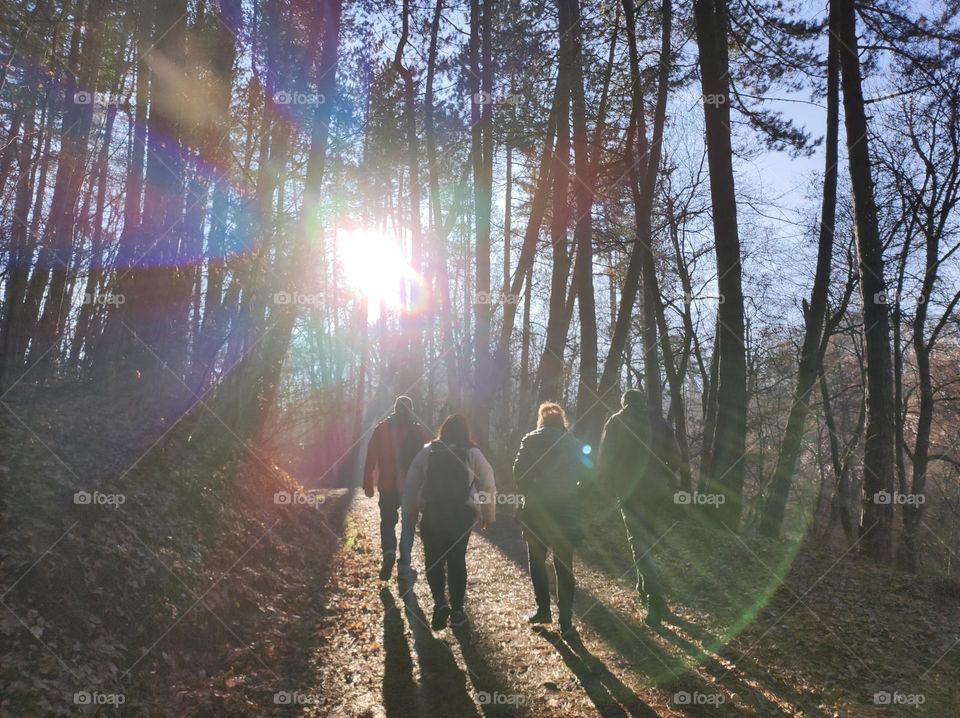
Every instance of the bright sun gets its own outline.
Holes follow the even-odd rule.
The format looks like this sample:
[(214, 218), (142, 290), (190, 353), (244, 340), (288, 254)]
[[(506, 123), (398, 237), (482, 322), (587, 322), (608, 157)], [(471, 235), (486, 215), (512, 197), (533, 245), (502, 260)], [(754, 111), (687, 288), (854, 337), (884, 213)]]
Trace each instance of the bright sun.
[(338, 240), (338, 252), (345, 279), (348, 284), (367, 298), (371, 312), (377, 312), (381, 303), (388, 309), (399, 309), (410, 303), (403, 300), (403, 287), (419, 284), (420, 278), (410, 265), (402, 249), (393, 236), (381, 231), (362, 228), (352, 228), (340, 233)]

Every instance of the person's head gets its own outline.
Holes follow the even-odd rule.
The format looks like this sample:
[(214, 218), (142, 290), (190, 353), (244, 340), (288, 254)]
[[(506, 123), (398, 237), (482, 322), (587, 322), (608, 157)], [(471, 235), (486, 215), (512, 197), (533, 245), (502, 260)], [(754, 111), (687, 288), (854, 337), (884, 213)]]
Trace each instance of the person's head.
[(454, 445), (462, 447), (468, 446), (472, 446), (469, 424), (465, 416), (461, 414), (452, 414), (445, 418), (440, 427), (437, 436), (438, 440), (447, 445)]
[(538, 413), (537, 428), (551, 427), (565, 429), (568, 427), (567, 417), (563, 408), (557, 402), (544, 402), (539, 406)]
[(641, 390), (635, 389), (629, 389), (623, 393), (621, 400), (621, 404), (623, 408), (642, 409), (645, 404), (645, 397)]
[(411, 398), (405, 395), (397, 396), (394, 406), (394, 413), (403, 418), (411, 418), (413, 415), (413, 402)]

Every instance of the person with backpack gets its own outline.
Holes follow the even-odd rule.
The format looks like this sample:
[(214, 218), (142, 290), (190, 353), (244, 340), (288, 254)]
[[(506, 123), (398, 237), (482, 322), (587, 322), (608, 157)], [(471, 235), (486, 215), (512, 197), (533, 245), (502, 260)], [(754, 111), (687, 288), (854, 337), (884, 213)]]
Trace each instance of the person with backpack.
[[(364, 492), (367, 497), (373, 498), (375, 487), (379, 492), (380, 526), (382, 558), (382, 565), (379, 578), (384, 581), (389, 579), (396, 560), (397, 541), (396, 530), (405, 478), (414, 457), (431, 438), (431, 432), (413, 415), (413, 402), (408, 396), (399, 396), (395, 402), (393, 412), (375, 427), (369, 441), (364, 468)], [(401, 555), (400, 574), (409, 571), (409, 554), (405, 566)]]
[(548, 551), (552, 551), (554, 570), (556, 574), (559, 627), (562, 634), (572, 630), (572, 613), (575, 588), (573, 553), (581, 538), (578, 490), (590, 467), (583, 444), (569, 432), (566, 414), (558, 403), (546, 402), (539, 406), (537, 428), (524, 436), (512, 468), (517, 488), (523, 497), (523, 506), (518, 515), (527, 545), (529, 566), (537, 608), (526, 618), (530, 624), (548, 624), (552, 622), (550, 593), (546, 564)]
[(672, 430), (656, 409), (649, 406), (643, 393), (635, 389), (624, 392), (621, 401), (622, 408), (608, 419), (604, 427), (599, 447), (598, 466), (602, 485), (618, 497), (619, 506), (638, 573), (637, 589), (641, 602), (647, 605), (646, 623), (656, 629), (670, 613), (665, 597), (666, 587), (652, 549), (661, 537), (657, 519), (671, 513), (673, 497), (677, 484), (678, 450)]
[(443, 630), (449, 620), (454, 627), (463, 627), (469, 624), (464, 608), (467, 577), (466, 552), (472, 528), (479, 517), (482, 530), (486, 530), (496, 519), (496, 488), (493, 469), (471, 438), (467, 419), (458, 413), (447, 417), (441, 425), (437, 438), (419, 452), (410, 466), (403, 498), (404, 515), (415, 521), (420, 515), (420, 531), (423, 544), (427, 579), (434, 602), (432, 623), (433, 630)]

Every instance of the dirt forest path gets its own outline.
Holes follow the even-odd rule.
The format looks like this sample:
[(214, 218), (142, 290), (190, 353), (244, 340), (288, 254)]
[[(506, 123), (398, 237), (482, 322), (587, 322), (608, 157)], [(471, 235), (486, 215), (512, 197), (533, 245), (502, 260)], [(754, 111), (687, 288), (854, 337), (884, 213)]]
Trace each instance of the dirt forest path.
[[(746, 684), (721, 692), (709, 676), (736, 679), (712, 656), (705, 654), (692, 623), (686, 631), (673, 627), (658, 635), (642, 624), (643, 610), (630, 590), (633, 574), (629, 568), (618, 581), (577, 562), (578, 588), (575, 613), (580, 639), (561, 640), (554, 630), (533, 630), (524, 619), (534, 605), (520, 529), (512, 516), (502, 512), (497, 523), (486, 533), (473, 532), (468, 551), (467, 611), (472, 625), (469, 631), (432, 631), (429, 626), (432, 603), (423, 571), (423, 556), (418, 537), (413, 560), (421, 575), (412, 589), (403, 594), (395, 574), (388, 582), (379, 581), (379, 519), (377, 502), (356, 492), (346, 518), (343, 542), (332, 563), (319, 630), (321, 645), (314, 657), (321, 694), (317, 715), (358, 716), (568, 716), (791, 715), (774, 700)], [(703, 658), (700, 668), (689, 671), (690, 656)]]

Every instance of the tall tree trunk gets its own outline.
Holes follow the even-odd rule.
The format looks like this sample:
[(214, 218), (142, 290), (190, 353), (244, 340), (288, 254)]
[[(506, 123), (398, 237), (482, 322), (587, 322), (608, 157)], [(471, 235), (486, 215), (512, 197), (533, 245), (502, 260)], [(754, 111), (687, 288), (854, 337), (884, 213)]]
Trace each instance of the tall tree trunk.
[[(113, 294), (126, 298), (135, 288), (136, 275), (133, 270), (142, 253), (141, 209), (146, 151), (146, 137), (150, 75), (146, 57), (153, 25), (153, 3), (140, 8), (136, 32), (136, 50), (138, 58), (135, 64), (136, 77), (135, 106), (130, 144), (130, 162), (126, 172), (124, 194), (123, 223), (114, 264), (115, 275)], [(100, 380), (108, 379), (115, 370), (126, 361), (126, 355), (134, 340), (123, 325), (133, 323), (130, 304), (125, 302), (107, 313), (102, 334), (94, 347), (92, 373)]]
[(635, 237), (628, 264), (607, 356), (599, 384), (599, 396), (608, 410), (619, 406), (617, 391), (621, 367), (642, 277), (644, 278), (643, 327), (644, 358), (648, 398), (658, 414), (663, 410), (660, 392), (655, 297), (658, 293), (652, 249), (652, 212), (661, 156), (663, 131), (665, 124), (671, 60), (670, 49), (672, 26), (672, 2), (665, 0), (662, 4), (662, 26), (657, 95), (652, 136), (648, 144), (638, 51), (635, 7), (632, 0), (623, 0), (627, 33), (631, 82), (631, 117), (627, 134), (625, 155), (634, 207)]
[(213, 50), (209, 60), (211, 75), (211, 99), (216, 118), (208, 130), (202, 155), (208, 158), (211, 165), (219, 175), (213, 179), (214, 187), (207, 240), (207, 273), (200, 336), (193, 353), (191, 385), (196, 392), (202, 391), (215, 358), (225, 340), (229, 321), (223, 303), (224, 282), (226, 277), (226, 239), (231, 179), (228, 168), (231, 158), (229, 111), (236, 53), (235, 33), (241, 29), (242, 16), (240, 0), (221, 0), (217, 12)]
[[(454, 336), (454, 321), (449, 282), (447, 240), (448, 233), (443, 231), (444, 223), (442, 215), (435, 124), (434, 87), (436, 72), (439, 30), (442, 18), (444, 0), (436, 0), (434, 15), (431, 23), (424, 102), (424, 129), (428, 168), (428, 177), (431, 212), (432, 240), (431, 275), (435, 278), (434, 287), (440, 298), (441, 350), (445, 366), (447, 383), (447, 405), (450, 409), (460, 406), (462, 394)], [(451, 208), (451, 218), (457, 209)]]
[[(510, 286), (509, 292), (514, 296), (519, 296), (524, 286), (524, 282), (532, 279), (532, 269), (541, 227), (546, 211), (552, 184), (551, 173), (554, 167), (553, 157), (554, 141), (561, 85), (559, 79), (554, 91), (544, 144), (540, 158), (533, 196), (530, 202), (530, 211), (519, 256)], [(497, 345), (494, 362), (497, 372), (499, 391), (505, 391), (509, 383), (510, 373), (509, 349), (515, 323), (518, 305), (514, 303), (506, 303), (503, 308), (500, 336)]]
[(569, 35), (572, 28), (572, 19), (566, 1), (558, 0), (560, 49), (558, 65), (556, 119), (556, 138), (551, 175), (553, 187), (552, 196), (553, 213), (550, 231), (552, 255), (551, 286), (545, 341), (539, 368), (539, 401), (562, 401), (563, 360), (567, 329), (567, 285), (571, 264), (568, 234), (570, 212), (568, 192), (570, 149), (570, 131), (569, 116), (571, 93), (570, 88), (573, 71), (573, 54)]
[(529, 412), (529, 407), (532, 397), (530, 376), (531, 338), (531, 311), (532, 277), (532, 265), (527, 271), (526, 283), (523, 298), (523, 315), (521, 333), (521, 351), (518, 414), (517, 420), (518, 426), (526, 427), (525, 419)]
[[(322, 188), (329, 142), (329, 126), (337, 95), (336, 77), (339, 59), (339, 38), (342, 8), (341, 0), (325, 0), (319, 7), (322, 25), (320, 60), (317, 66), (317, 90), (326, 100), (317, 104), (314, 110), (303, 200), (293, 249), (277, 274), (292, 278), (293, 291), (299, 291), (304, 285), (310, 263), (311, 237), (316, 228), (313, 219), (317, 216), (322, 198)], [(283, 361), (289, 346), (299, 307), (292, 304), (279, 306), (271, 316), (265, 335), (248, 352), (237, 369), (218, 388), (214, 401), (218, 414), (241, 437), (249, 435), (259, 427), (263, 411), (275, 402)]]
[(854, 454), (864, 428), (865, 416), (865, 404), (861, 402), (860, 413), (850, 441), (841, 449), (836, 425), (833, 414), (828, 385), (822, 362), (817, 364), (817, 370), (825, 421), (830, 449), (831, 463), (837, 480), (836, 493), (834, 499), (837, 513), (848, 547), (856, 544), (856, 527), (851, 508), (851, 473)]
[[(44, 135), (43, 149), (38, 159), (39, 167), (39, 175), (35, 182), (36, 190), (28, 236), (32, 239), (39, 238), (41, 221), (45, 215), (47, 180), (51, 165), (51, 145), (54, 133), (55, 118), (59, 115), (57, 108), (59, 94), (56, 89), (62, 79), (59, 75), (47, 82), (47, 100), (45, 104), (46, 124)], [(24, 326), (33, 329), (37, 323), (44, 292), (54, 261), (53, 252), (49, 245), (50, 223), (45, 222), (42, 239), (35, 240), (38, 250), (36, 261), (28, 283), (23, 302), (23, 316)], [(79, 26), (75, 25), (71, 35), (71, 39), (66, 66), (70, 68), (76, 67), (80, 38)], [(25, 357), (19, 360), (21, 364)]]
[[(409, 36), (410, 0), (404, 0), (403, 4), (401, 37), (396, 50), (393, 65), (403, 84), (404, 114), (403, 120), (405, 125), (409, 179), (409, 225), (411, 236), (412, 262), (415, 272), (423, 273), (424, 252), (420, 212), (419, 146), (416, 132), (415, 95), (413, 72), (403, 64), (403, 55)], [(419, 378), (424, 365), (424, 325), (420, 316), (411, 314), (402, 316), (402, 323), (407, 325), (405, 332), (405, 359), (399, 385), (414, 397), (417, 405), (421, 390)], [(427, 291), (426, 287), (417, 286), (415, 282), (411, 282), (408, 289), (410, 302), (414, 306), (419, 304), (421, 293)]]
[[(915, 573), (920, 567), (920, 551), (918, 535), (924, 511), (927, 474), (930, 458), (930, 445), (935, 406), (933, 381), (931, 374), (931, 355), (940, 332), (960, 300), (960, 292), (955, 293), (940, 319), (928, 333), (929, 304), (937, 282), (939, 269), (943, 259), (940, 255), (941, 240), (952, 219), (952, 211), (957, 204), (960, 187), (960, 156), (957, 152), (960, 141), (960, 111), (957, 104), (957, 96), (953, 95), (949, 106), (948, 127), (945, 132), (952, 151), (949, 165), (943, 178), (934, 177), (932, 184), (942, 186), (923, 207), (923, 223), (925, 246), (925, 268), (912, 327), (912, 341), (916, 363), (919, 393), (914, 448), (911, 457), (912, 480), (909, 492), (914, 500), (904, 504), (904, 531), (897, 550), (897, 566)], [(928, 174), (937, 172), (932, 160), (933, 147), (929, 156), (924, 158)], [(920, 148), (920, 141), (911, 127), (911, 139), (915, 147)]]
[(48, 79), (44, 81), (45, 87), (45, 97), (40, 123), (42, 127), (41, 135), (37, 140), (37, 152), (34, 162), (33, 178), (32, 183), (35, 189), (33, 208), (31, 212), (30, 223), (28, 235), (32, 244), (31, 253), (36, 247), (36, 238), (38, 237), (45, 199), (46, 180), (50, 166), (51, 148), (55, 113), (53, 108), (52, 87), (52, 82)]
[(738, 529), (742, 505), (744, 473), (743, 461), (746, 448), (746, 365), (742, 273), (730, 123), (730, 90), (726, 0), (695, 0), (694, 9), (704, 113), (719, 291), (717, 343), (714, 350), (719, 353), (717, 397), (717, 416), (712, 443), (712, 471), (710, 477), (714, 491), (725, 494), (725, 502), (717, 513), (721, 521), (732, 530)]
[[(683, 487), (691, 484), (683, 395), (682, 376), (676, 365), (657, 275), (653, 246), (652, 217), (659, 172), (668, 95), (671, 63), (672, 0), (663, 0), (661, 7), (662, 24), (658, 86), (652, 136), (648, 147), (645, 128), (643, 98), (640, 91), (639, 58), (636, 45), (634, 12), (629, 3), (624, 4), (628, 30), (631, 36), (631, 74), (633, 81), (634, 122), (637, 126), (640, 155), (644, 160), (642, 176), (629, 152), (631, 190), (635, 211), (636, 242), (627, 275), (633, 271), (634, 277), (625, 282), (623, 301), (615, 325), (615, 341), (624, 342), (629, 324), (629, 313), (625, 304), (631, 308), (636, 299), (638, 275), (642, 277), (643, 300), (642, 305), (644, 356), (649, 409), (657, 417), (662, 416), (662, 397), (658, 353), (658, 335), (663, 364), (671, 392), (671, 414), (674, 421), (680, 453), (680, 471)], [(619, 351), (612, 340), (609, 375), (605, 367), (608, 384), (601, 387), (601, 395), (607, 398), (618, 374), (622, 347)], [(632, 137), (627, 146), (632, 147)]]
[(100, 308), (96, 300), (99, 287), (104, 273), (103, 230), (109, 152), (117, 110), (117, 104), (112, 102), (107, 109), (102, 143), (93, 174), (97, 177), (96, 201), (93, 219), (90, 260), (83, 301), (70, 351), (69, 366), (72, 372), (79, 373), (81, 351), (89, 357), (90, 349), (94, 340), (93, 331), (95, 315)]
[(23, 301), (29, 274), (32, 251), (28, 231), (28, 216), (33, 187), (32, 180), (33, 147), (36, 118), (37, 94), (35, 90), (37, 81), (36, 72), (29, 68), (26, 73), (26, 93), (23, 99), (22, 111), (24, 115), (22, 137), (16, 136), (10, 142), (9, 152), (14, 156), (17, 166), (15, 195), (7, 265), (7, 275), (5, 284), (3, 324), (0, 335), (0, 393), (15, 380), (24, 354), (27, 337), (23, 314)]
[[(504, 223), (503, 246), (503, 275), (499, 300), (502, 305), (516, 302), (515, 298), (509, 295), (511, 275), (512, 233), (513, 154), (513, 147), (507, 141), (506, 150)], [(511, 421), (511, 413), (515, 399), (520, 399), (508, 392), (499, 396), (500, 401), (498, 425), (504, 429), (502, 435), (506, 437), (512, 442), (511, 426), (516, 427), (517, 423)], [(491, 362), (491, 371), (495, 370)]]
[(773, 474), (760, 528), (762, 534), (769, 537), (778, 537), (782, 525), (793, 475), (799, 454), (806, 419), (809, 412), (809, 398), (816, 381), (820, 342), (827, 305), (835, 227), (838, 168), (839, 102), (839, 57), (837, 48), (835, 19), (831, 13), (827, 54), (827, 105), (824, 185), (821, 212), (816, 270), (809, 306), (805, 304), (805, 333), (801, 349), (796, 386), (793, 401)]
[(503, 271), (502, 294), (501, 300), (506, 303), (514, 300), (509, 295), (511, 275), (512, 233), (512, 205), (513, 171), (512, 163), (513, 155), (513, 149), (508, 142), (506, 149), (505, 186), (504, 224), (503, 247)]
[(662, 149), (662, 137), (665, 120), (667, 95), (669, 87), (670, 45), (672, 26), (672, 2), (664, 0), (662, 7), (661, 59), (657, 102), (652, 142), (649, 148), (643, 185), (640, 193), (634, 195), (635, 203), (640, 221), (637, 238), (642, 250), (640, 256), (643, 281), (643, 316), (645, 351), (645, 366), (648, 378), (646, 383), (650, 408), (658, 417), (662, 415), (662, 397), (659, 366), (657, 359), (657, 338), (659, 333), (664, 367), (671, 389), (673, 405), (682, 402), (681, 388), (673, 356), (658, 279), (653, 248), (652, 223), (653, 206)]
[(185, 69), (186, 0), (157, 0), (154, 7), (153, 46), (147, 57), (150, 75), (147, 152), (140, 242), (144, 249), (132, 268), (129, 293), (125, 297), (127, 329), (137, 335), (134, 341), (125, 340), (130, 348), (127, 358), (142, 372), (153, 374), (165, 371), (169, 360), (175, 372), (184, 358), (168, 354), (170, 337), (178, 320), (174, 314), (181, 303), (171, 286), (180, 286), (176, 264), (183, 207), (183, 179), (184, 157), (181, 146), (183, 84)]
[(14, 140), (20, 135), (21, 127), (24, 117), (24, 113), (22, 107), (15, 105), (11, 109), (11, 118), (10, 127), (4, 139), (4, 145), (0, 154), (0, 190), (4, 189), (6, 185), (6, 181), (16, 160), (16, 152), (17, 144)]
[[(574, 193), (577, 213), (574, 231), (574, 243), (576, 247), (576, 258), (572, 280), (576, 287), (580, 335), (580, 349), (579, 354), (580, 374), (576, 397), (578, 429), (580, 433), (580, 421), (597, 402), (598, 343), (596, 309), (593, 275), (593, 235), (592, 212), (595, 196), (596, 159), (599, 159), (599, 146), (595, 150), (595, 156), (591, 157), (587, 130), (586, 107), (584, 91), (581, 15), (579, 0), (560, 0), (568, 4), (567, 12), (571, 15), (572, 75), (571, 90), (575, 171)], [(599, 438), (598, 434), (587, 439), (594, 443)]]
[(472, 112), (472, 161), (473, 165), (476, 242), (475, 247), (476, 278), (473, 301), (475, 316), (474, 351), (475, 355), (473, 404), (474, 408), (473, 428), (481, 445), (488, 444), (493, 376), (491, 369), (490, 336), (492, 305), (490, 301), (491, 275), (491, 226), (493, 130), (492, 119), (493, 108), (492, 19), (494, 0), (470, 0), (471, 24), (470, 49)]
[(709, 370), (704, 388), (703, 402), (703, 430), (701, 455), (698, 480), (699, 489), (702, 493), (707, 491), (713, 474), (713, 467), (714, 453), (712, 443), (718, 417), (718, 396), (719, 352), (717, 348), (719, 342), (717, 336), (719, 325), (715, 328), (714, 337), (714, 349), (712, 353)]
[(86, 28), (76, 67), (76, 73), (67, 81), (60, 155), (50, 211), (50, 233), (49, 244), (53, 260), (42, 314), (36, 327), (28, 361), (36, 364), (39, 376), (49, 376), (57, 358), (56, 348), (67, 316), (70, 310), (71, 298), (67, 290), (69, 282), (75, 271), (74, 242), (76, 219), (76, 202), (82, 186), (89, 134), (92, 123), (94, 106), (93, 97), (96, 91), (102, 51), (104, 28), (97, 23), (103, 7), (103, 0), (95, 0), (87, 9)]
[[(915, 444), (912, 459), (912, 477), (911, 494), (915, 497), (924, 496), (929, 458), (930, 438), (934, 409), (934, 395), (931, 377), (930, 358), (931, 345), (925, 342), (927, 310), (927, 301), (917, 304), (913, 328), (913, 345), (917, 367), (919, 401), (918, 406)], [(919, 567), (918, 533), (923, 513), (923, 503), (904, 504), (904, 529), (897, 553), (897, 563), (900, 568), (914, 573)], [(926, 268), (922, 291), (924, 297), (929, 297), (936, 279), (939, 258), (937, 254), (938, 238), (928, 238)]]
[(855, 5), (853, 0), (830, 0), (836, 11), (849, 167), (853, 192), (854, 222), (859, 261), (860, 285), (862, 296), (867, 382), (867, 420), (864, 451), (864, 506), (861, 528), (865, 553), (879, 562), (888, 563), (892, 558), (894, 515), (893, 504), (875, 501), (876, 492), (894, 490), (894, 415), (889, 313), (884, 294), (885, 290), (883, 250), (879, 230), (870, 162), (868, 128), (863, 95), (856, 29)]

